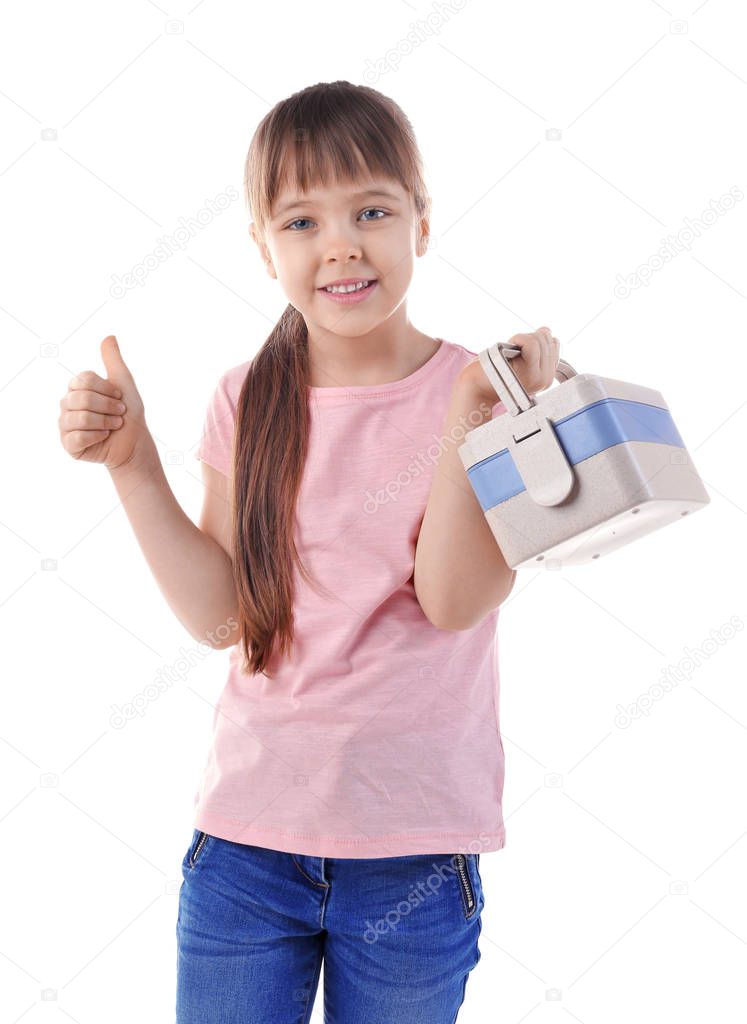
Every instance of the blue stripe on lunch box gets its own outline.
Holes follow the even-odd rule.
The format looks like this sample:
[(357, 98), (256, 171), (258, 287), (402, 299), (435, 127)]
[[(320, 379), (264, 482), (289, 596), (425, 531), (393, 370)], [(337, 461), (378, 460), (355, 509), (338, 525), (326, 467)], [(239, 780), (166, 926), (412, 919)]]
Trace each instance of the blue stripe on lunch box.
[[(613, 446), (626, 441), (644, 441), (661, 443), (684, 448), (684, 443), (667, 409), (632, 400), (609, 398), (591, 404), (552, 424), (560, 444), (570, 464), (574, 465)], [(525, 490), (523, 481), (507, 448), (475, 463), (466, 473), (484, 512)]]

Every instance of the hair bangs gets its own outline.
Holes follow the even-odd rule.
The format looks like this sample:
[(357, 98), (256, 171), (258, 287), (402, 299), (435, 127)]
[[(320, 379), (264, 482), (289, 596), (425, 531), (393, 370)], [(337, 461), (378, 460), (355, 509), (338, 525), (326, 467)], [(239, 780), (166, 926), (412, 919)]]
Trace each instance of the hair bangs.
[(407, 124), (396, 116), (396, 107), (382, 116), (381, 94), (373, 101), (367, 96), (365, 86), (349, 90), (333, 89), (323, 92), (305, 90), (276, 112), (272, 123), (272, 112), (258, 130), (247, 158), (246, 197), (254, 219), (262, 231), (270, 222), (275, 201), (286, 189), (300, 196), (316, 188), (380, 178), (396, 180), (413, 198), (417, 215), (422, 216), (428, 212), (429, 201), (422, 181), (422, 169), (413, 158), (413, 143)]

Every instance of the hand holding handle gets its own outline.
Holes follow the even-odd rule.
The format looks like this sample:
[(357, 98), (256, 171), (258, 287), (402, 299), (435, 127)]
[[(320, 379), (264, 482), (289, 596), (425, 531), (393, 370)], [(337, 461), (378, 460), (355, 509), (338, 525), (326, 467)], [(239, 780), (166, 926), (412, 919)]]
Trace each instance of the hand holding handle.
[[(527, 393), (510, 366), (510, 360), (521, 353), (521, 349), (502, 343), (497, 343), (479, 353), (479, 359), (484, 372), (508, 412), (515, 416), (535, 405), (533, 398)], [(572, 366), (563, 360), (559, 360), (554, 377), (561, 382), (577, 374)]]

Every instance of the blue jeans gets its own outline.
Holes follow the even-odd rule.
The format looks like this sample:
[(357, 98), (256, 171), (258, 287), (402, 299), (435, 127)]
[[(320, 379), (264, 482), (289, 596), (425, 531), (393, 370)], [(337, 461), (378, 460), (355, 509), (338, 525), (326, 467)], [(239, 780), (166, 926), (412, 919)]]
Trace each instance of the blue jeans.
[(484, 901), (477, 853), (430, 854), (368, 859), (306, 856), (230, 841), (196, 830), (183, 860), (177, 924), (176, 1024), (305, 1024), (310, 1020), (321, 968), (324, 961), (324, 1024), (453, 1024), (464, 999), (467, 977), (481, 957), (478, 947)]

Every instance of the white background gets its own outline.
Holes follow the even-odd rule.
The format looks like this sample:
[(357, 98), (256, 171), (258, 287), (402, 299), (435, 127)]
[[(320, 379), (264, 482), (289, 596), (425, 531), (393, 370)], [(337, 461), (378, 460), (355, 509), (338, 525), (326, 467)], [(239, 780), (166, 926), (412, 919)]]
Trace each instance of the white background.
[[(162, 238), (231, 187), (241, 191), (244, 155), (255, 127), (274, 102), (307, 85), (341, 78), (380, 89), (398, 101), (415, 126), (433, 199), (433, 246), (417, 266), (407, 309), (418, 328), (477, 350), (548, 323), (574, 368), (660, 389), (712, 498), (708, 508), (586, 567), (558, 572), (522, 571), (500, 618), (507, 847), (480, 859), (485, 896), (480, 962), (468, 981), (460, 1022), (743, 1020), (747, 960), (745, 610), (746, 200), (689, 233), (688, 228), (734, 187), (747, 192), (745, 13), (736, 0), (487, 3), (265, 4), (72, 3), (7, 7), (0, 45), (0, 211), (3, 239), (0, 392), (3, 463), (0, 605), (4, 658), (0, 739), (2, 899), (0, 975), (4, 1021), (172, 1021), (179, 866), (191, 836), (192, 801), (208, 748), (212, 716), (227, 671), (227, 651), (205, 655), (175, 619), (147, 568), (105, 468), (73, 461), (59, 443), (56, 418), (70, 376), (86, 368), (103, 373), (99, 343), (114, 332), (136, 380), (174, 492), (191, 518), (198, 517), (203, 488), (195, 452), (206, 404), (219, 376), (259, 348), (287, 302), (249, 239), (243, 197), (193, 233), (187, 245), (118, 298), (111, 282), (143, 262)], [(168, 668), (181, 675), (137, 720), (114, 729), (110, 713)], [(624, 295), (614, 291), (621, 278), (647, 270), (650, 281)], [(665, 237), (678, 241), (679, 254), (660, 267), (654, 259)], [(657, 700), (648, 691), (675, 669), (679, 683)], [(644, 706), (648, 713), (621, 726), (620, 707)], [(321, 983), (312, 1019), (322, 1022)]]

